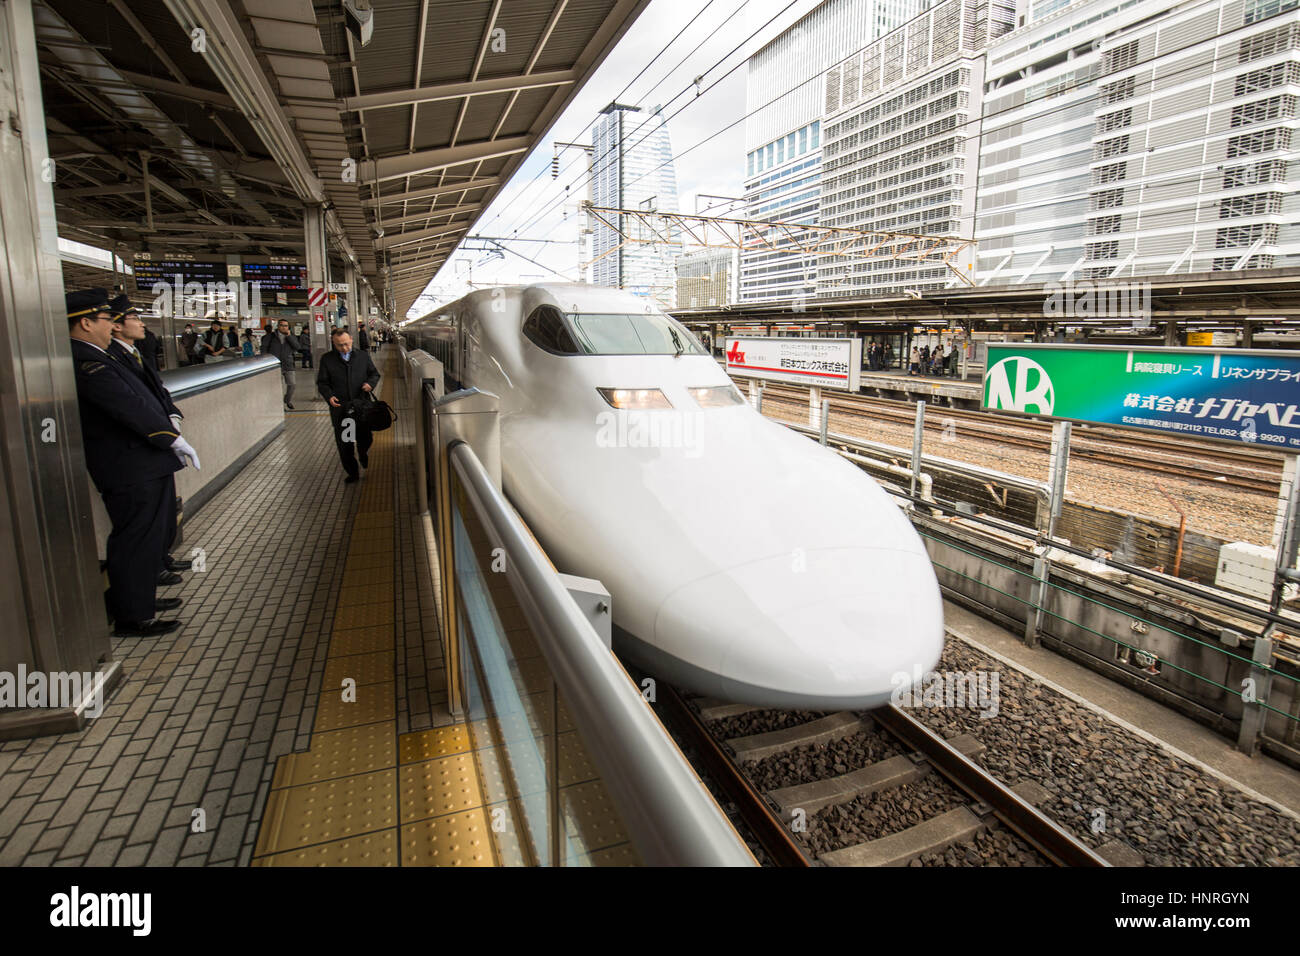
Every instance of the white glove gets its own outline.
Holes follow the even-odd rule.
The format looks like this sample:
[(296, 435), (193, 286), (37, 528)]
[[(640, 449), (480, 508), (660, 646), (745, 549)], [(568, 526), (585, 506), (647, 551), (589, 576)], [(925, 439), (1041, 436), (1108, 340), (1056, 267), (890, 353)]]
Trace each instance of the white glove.
[(181, 430), (181, 424), (182, 418), (178, 415), (170, 415), (169, 417), (178, 434)]
[(200, 470), (200, 461), (194, 448), (182, 437), (177, 437), (170, 447), (172, 451), (183, 464), (192, 463), (196, 470)]

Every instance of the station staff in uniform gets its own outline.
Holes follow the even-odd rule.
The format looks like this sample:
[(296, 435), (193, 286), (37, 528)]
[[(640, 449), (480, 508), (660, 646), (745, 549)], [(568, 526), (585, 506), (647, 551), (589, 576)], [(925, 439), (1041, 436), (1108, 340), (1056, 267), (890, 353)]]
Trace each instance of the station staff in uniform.
[[(147, 328), (136, 307), (132, 304), (124, 292), (109, 302), (113, 317), (113, 340), (108, 350), (110, 355), (118, 360), (144, 382), (170, 419), (177, 433), (181, 432), (182, 413), (174, 403), (147, 351)], [(180, 583), (175, 573), (191, 569), (193, 562), (174, 558), (170, 553), (178, 530), (174, 479), (172, 479), (171, 512), (168, 522), (169, 532), (163, 555), (163, 572), (159, 579), (160, 584)], [(180, 599), (166, 598), (156, 601), (158, 610), (169, 610), (180, 606)]]
[(87, 465), (92, 478), (103, 499), (113, 526), (107, 544), (109, 587), (107, 602), (119, 636), (156, 636), (176, 630), (181, 621), (156, 618), (155, 593), (167, 536), (167, 520), (174, 500), (172, 475), (189, 461), (199, 467), (196, 451), (179, 435), (157, 399), (137, 376), (106, 351), (111, 346), (113, 323), (107, 296), (103, 288), (67, 293), (66, 306)]
[[(333, 349), (320, 357), (317, 379), (318, 393), (329, 405), (338, 450), (343, 467), (347, 474), (346, 483), (353, 483), (359, 479), (358, 456), (362, 467), (368, 467), (368, 451), (373, 440), (373, 432), (363, 424), (363, 416), (357, 413), (361, 400), (377, 386), (380, 376), (369, 353), (352, 351), (352, 338), (345, 329), (338, 328), (331, 333)], [(354, 442), (346, 442), (344, 433), (345, 421), (353, 421), (352, 427)]]

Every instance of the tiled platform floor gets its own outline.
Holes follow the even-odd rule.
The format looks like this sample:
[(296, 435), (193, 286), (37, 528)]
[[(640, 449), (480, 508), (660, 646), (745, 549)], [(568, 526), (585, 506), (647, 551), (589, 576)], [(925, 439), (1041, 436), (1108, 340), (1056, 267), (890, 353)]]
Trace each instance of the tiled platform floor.
[[(386, 652), (371, 651), (365, 673), (389, 671), (393, 684), (391, 702), (398, 732), (419, 731), (448, 723), (428, 563), (411, 510), (414, 501), (413, 414), (402, 406), (403, 387), (389, 388), (401, 418), (384, 436), (388, 462), (357, 485), (344, 485), (323, 403), (312, 398), (314, 370), (301, 370), (294, 412), (287, 415), (285, 431), (186, 525), (184, 554), (201, 547), (207, 571), (185, 574), (185, 584), (159, 592), (184, 598), (182, 630), (161, 639), (113, 641), (127, 676), (101, 716), (81, 733), (0, 744), (0, 865), (243, 865), (249, 863), (278, 757), (307, 748), (327, 667), (326, 651), (351, 543), (350, 523), (365, 496), (381, 494), (391, 502), (388, 547), (393, 569), (372, 585), (396, 638)], [(386, 377), (398, 372), (391, 346), (378, 359)], [(384, 553), (384, 543), (369, 530), (356, 544)], [(204, 832), (193, 832), (197, 809), (205, 816)]]

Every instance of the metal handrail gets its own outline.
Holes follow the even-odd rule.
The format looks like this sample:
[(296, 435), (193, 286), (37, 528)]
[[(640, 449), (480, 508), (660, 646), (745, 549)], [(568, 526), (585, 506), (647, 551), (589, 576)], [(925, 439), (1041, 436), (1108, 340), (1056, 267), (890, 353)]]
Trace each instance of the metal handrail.
[(550, 562), (468, 444), (456, 441), (449, 449), (450, 460), (480, 520), (506, 554), (508, 569), (520, 582), (519, 600), (557, 684), (645, 863), (652, 865), (754, 866), (756, 861), (696, 774), (562, 584)]
[(254, 357), (215, 361), (194, 366), (163, 370), (160, 378), (174, 400), (185, 398), (281, 367), (280, 359), (270, 355), (260, 355)]

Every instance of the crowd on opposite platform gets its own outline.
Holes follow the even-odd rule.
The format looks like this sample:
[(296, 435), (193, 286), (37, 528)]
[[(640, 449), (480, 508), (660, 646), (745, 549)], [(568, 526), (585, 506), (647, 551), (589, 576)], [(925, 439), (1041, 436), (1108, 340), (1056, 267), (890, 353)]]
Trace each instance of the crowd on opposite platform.
[[(110, 300), (103, 288), (66, 293), (66, 309), (87, 467), (113, 525), (106, 544), (107, 608), (116, 636), (153, 637), (176, 631), (182, 621), (157, 616), (181, 607), (180, 598), (159, 598), (157, 587), (181, 583), (181, 572), (190, 570), (193, 563), (170, 554), (177, 535), (180, 503), (175, 490), (175, 473), (185, 467), (201, 468), (197, 450), (182, 436), (183, 415), (162, 381), (163, 347), (124, 293)], [(358, 331), (358, 352), (346, 327), (331, 331), (331, 349), (320, 357), (316, 386), (321, 398), (327, 402), (346, 483), (359, 481), (359, 467), (367, 467), (372, 434), (366, 423), (366, 408), (381, 377), (370, 355), (372, 335), (362, 324)], [(211, 359), (253, 357), (258, 349), (251, 328), (242, 333), (216, 318), (201, 336), (190, 323), (177, 341), (179, 365), (201, 364)], [(310, 330), (304, 325), (296, 336), (285, 319), (261, 336), (260, 353), (278, 358), (283, 379), (285, 408), (293, 410), (295, 357), (312, 368)]]
[[(958, 351), (954, 348), (951, 340), (947, 340), (940, 347), (937, 343), (933, 348), (928, 344), (912, 347), (908, 359), (908, 375), (944, 376), (953, 377), (957, 375)], [(892, 346), (887, 342), (872, 340), (865, 345), (865, 358), (868, 371), (888, 371), (894, 367), (895, 352)]]

